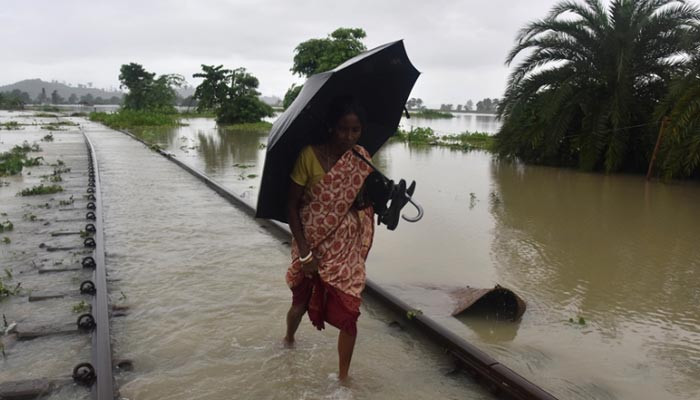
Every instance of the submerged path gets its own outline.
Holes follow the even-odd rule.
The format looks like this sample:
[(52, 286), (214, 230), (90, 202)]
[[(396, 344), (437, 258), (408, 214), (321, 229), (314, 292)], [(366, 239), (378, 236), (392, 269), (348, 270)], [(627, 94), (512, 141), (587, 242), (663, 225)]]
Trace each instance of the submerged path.
[(450, 374), (454, 366), (436, 348), (429, 346), (392, 324), (392, 316), (380, 306), (369, 302), (363, 306), (349, 387), (340, 386), (334, 376), (337, 368), (336, 339), (337, 333), (333, 328), (319, 333), (304, 319), (296, 349), (284, 349), (280, 342), (291, 294), (284, 281), (284, 274), (289, 258), (289, 247), (186, 172), (124, 135), (95, 124), (86, 124), (85, 130), (96, 149), (101, 174), (105, 224), (106, 260), (110, 278), (119, 283), (120, 292), (111, 294), (113, 303), (131, 306), (129, 315), (111, 322), (115, 356), (134, 360), (134, 371), (119, 376), (117, 384), (123, 397), (143, 399), (240, 398), (412, 398), (491, 398), (480, 387), (460, 374)]

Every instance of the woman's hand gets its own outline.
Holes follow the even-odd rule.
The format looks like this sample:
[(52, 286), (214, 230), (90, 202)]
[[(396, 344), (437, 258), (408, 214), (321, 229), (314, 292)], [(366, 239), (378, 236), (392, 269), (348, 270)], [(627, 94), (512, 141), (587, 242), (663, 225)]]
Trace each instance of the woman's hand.
[(307, 278), (311, 278), (316, 274), (318, 273), (319, 264), (317, 259), (313, 255), (310, 261), (306, 263), (302, 263), (301, 267), (302, 271)]

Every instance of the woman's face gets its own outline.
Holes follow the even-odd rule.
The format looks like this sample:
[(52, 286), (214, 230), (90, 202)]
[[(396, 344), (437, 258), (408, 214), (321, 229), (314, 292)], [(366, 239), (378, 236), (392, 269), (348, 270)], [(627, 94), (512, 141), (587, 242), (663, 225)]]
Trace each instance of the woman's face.
[(358, 116), (354, 113), (349, 113), (342, 116), (338, 121), (333, 129), (331, 141), (334, 146), (336, 146), (344, 151), (348, 150), (354, 146), (360, 138), (362, 131), (362, 126)]

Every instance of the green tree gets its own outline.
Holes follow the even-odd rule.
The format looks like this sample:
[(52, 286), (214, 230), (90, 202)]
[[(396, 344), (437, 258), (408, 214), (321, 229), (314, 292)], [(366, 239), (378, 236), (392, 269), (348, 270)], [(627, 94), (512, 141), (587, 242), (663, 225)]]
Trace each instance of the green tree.
[(68, 99), (68, 103), (71, 104), (76, 104), (78, 102), (78, 98), (76, 94), (72, 92)]
[(85, 105), (93, 105), (95, 104), (95, 100), (93, 95), (89, 93), (80, 97), (80, 102), (78, 103)]
[(273, 115), (273, 109), (258, 98), (260, 94), (257, 90), (259, 83), (257, 78), (246, 72), (245, 68), (239, 68), (231, 70), (223, 69), (223, 65), (216, 66), (202, 65), (203, 72), (194, 74), (194, 78), (203, 78), (203, 82), (195, 89), (194, 98), (198, 101), (197, 110), (201, 112), (208, 110), (213, 110), (217, 116), (217, 123), (235, 123), (258, 122), (263, 118)]
[(28, 103), (30, 99), (29, 94), (16, 89), (11, 92), (0, 92), (0, 108), (4, 109), (17, 110), (24, 109), (24, 105)]
[[(308, 77), (315, 74), (331, 70), (351, 58), (367, 50), (362, 40), (367, 36), (362, 28), (338, 28), (325, 38), (319, 39), (310, 39), (299, 44), (296, 48), (291, 71), (301, 77)], [(292, 85), (285, 95), (283, 104), (285, 109), (291, 104), (301, 90), (302, 86)]]
[(467, 101), (464, 107), (465, 111), (473, 111), (474, 107), (474, 104), (472, 100), (471, 99)]
[(47, 97), (45, 88), (42, 88), (41, 92), (38, 96), (37, 99), (37, 103), (39, 104), (43, 104), (47, 101), (48, 97)]
[(66, 100), (61, 96), (59, 95), (57, 90), (54, 90), (51, 94), (51, 103), (54, 104), (61, 104)]
[(301, 91), (303, 87), (303, 85), (299, 85), (293, 84), (290, 88), (285, 94), (283, 101), (283, 108), (286, 109), (289, 107), (299, 94)]
[(176, 98), (176, 93), (173, 87), (180, 87), (184, 81), (183, 77), (175, 74), (165, 75), (161, 75), (155, 79), (155, 74), (145, 70), (142, 65), (135, 63), (121, 65), (119, 79), (121, 83), (119, 87), (127, 88), (129, 92), (124, 96), (123, 103), (123, 108), (131, 110), (142, 110), (173, 113), (176, 111), (173, 105)]
[(693, 49), (686, 39), (691, 27), (699, 22), (700, 14), (696, 7), (675, 0), (612, 0), (607, 8), (598, 0), (570, 1), (557, 3), (546, 18), (532, 22), (520, 31), (516, 45), (507, 57), (508, 66), (522, 53), (527, 53), (511, 73), (504, 98), (499, 105), (498, 112), (504, 123), (497, 136), (499, 153), (506, 156), (515, 156), (526, 162), (575, 166), (585, 170), (617, 171), (622, 170), (645, 171), (656, 137), (654, 131), (658, 128), (652, 118), (654, 108), (665, 96), (671, 76), (687, 62), (682, 56)]
[(667, 119), (667, 124), (665, 128), (665, 138), (663, 138), (660, 157), (660, 166), (666, 178), (690, 176), (700, 176), (700, 27), (690, 37), (696, 47), (694, 54), (685, 71), (674, 79), (670, 86), (669, 94), (656, 110), (657, 120)]

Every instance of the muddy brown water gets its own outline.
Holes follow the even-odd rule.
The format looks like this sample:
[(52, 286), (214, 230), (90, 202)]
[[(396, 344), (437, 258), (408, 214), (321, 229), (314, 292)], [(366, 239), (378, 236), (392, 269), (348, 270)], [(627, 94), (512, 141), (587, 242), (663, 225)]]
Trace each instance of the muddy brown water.
[[(394, 233), (379, 227), (368, 265), (369, 277), (561, 399), (696, 399), (700, 394), (700, 252), (696, 243), (699, 236), (700, 187), (694, 183), (645, 183), (640, 176), (608, 176), (498, 162), (483, 152), (464, 153), (438, 148), (389, 143), (375, 157), (375, 161), (389, 176), (415, 179), (418, 183), (416, 198), (426, 207), (426, 217), (416, 225), (402, 222)], [(122, 134), (82, 121), (98, 150), (105, 203), (107, 260), (113, 282), (112, 302), (132, 306), (127, 317), (113, 319), (114, 348), (117, 358), (133, 358), (136, 370), (117, 376), (124, 398), (388, 398), (489, 398), (475, 384), (451, 373), (451, 366), (435, 348), (390, 324), (394, 317), (372, 302), (363, 305), (358, 346), (352, 369), (355, 376), (350, 387), (340, 387), (335, 380), (335, 331), (317, 333), (304, 321), (298, 348), (291, 352), (278, 346), (289, 295), (283, 280), (289, 249), (189, 175)], [(211, 119), (191, 119), (186, 127), (150, 133), (163, 147), (254, 203), (264, 158), (265, 133), (219, 131)], [(9, 356), (24, 355), (1, 364), (0, 379), (57, 374), (88, 354), (84, 337), (26, 342), (12, 347)], [(519, 323), (465, 317), (451, 318), (446, 290), (456, 286), (488, 287), (498, 283), (514, 290), (528, 302), (528, 309)], [(26, 175), (1, 188), (2, 208), (22, 214), (24, 205), (14, 195), (19, 185), (29, 185)], [(22, 318), (53, 322), (52, 315), (24, 304), (1, 302), (0, 309), (25, 310)], [(0, 132), (0, 147), (21, 142), (20, 132)], [(78, 392), (68, 387), (53, 398), (75, 398)], [(72, 300), (57, 303), (67, 317)], [(54, 281), (43, 276), (35, 285), (53, 286)], [(68, 286), (76, 277), (51, 278)], [(41, 138), (43, 131), (21, 133)]]
[[(562, 169), (530, 166), (498, 161), (485, 152), (461, 152), (442, 148), (409, 146), (402, 143), (388, 143), (373, 159), (391, 177), (416, 179), (418, 186), (415, 197), (426, 208), (426, 217), (416, 225), (402, 222), (394, 233), (379, 227), (368, 264), (368, 275), (406, 301), (423, 310), (510, 367), (561, 398), (592, 399), (696, 399), (700, 394), (700, 248), (696, 243), (700, 233), (700, 186), (696, 182), (676, 183), (645, 182), (641, 176), (591, 174)], [(191, 119), (181, 128), (149, 132), (161, 146), (254, 203), (265, 154), (266, 134), (218, 129), (211, 119)], [(513, 289), (528, 302), (528, 310), (519, 323), (449, 317), (445, 289), (457, 286), (491, 287), (497, 283)]]

